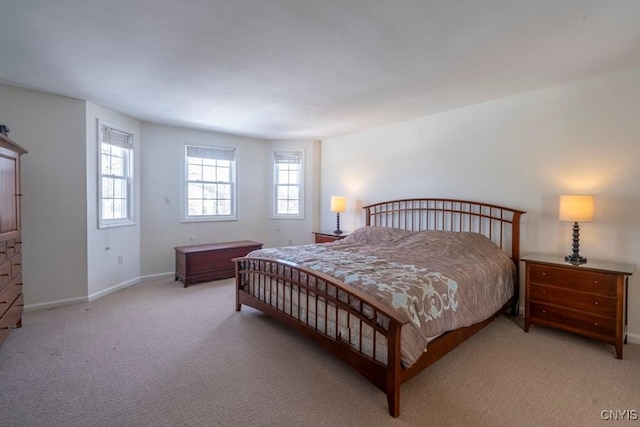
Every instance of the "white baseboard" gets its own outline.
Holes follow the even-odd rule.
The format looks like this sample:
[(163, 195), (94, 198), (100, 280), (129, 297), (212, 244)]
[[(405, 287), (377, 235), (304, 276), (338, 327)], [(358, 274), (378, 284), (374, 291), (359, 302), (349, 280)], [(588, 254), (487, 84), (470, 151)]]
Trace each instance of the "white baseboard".
[(87, 301), (92, 301), (96, 299), (107, 295), (135, 284), (140, 283), (140, 277), (135, 278), (100, 291), (92, 294), (87, 297)]
[(635, 344), (640, 344), (640, 335), (636, 334), (627, 333), (627, 342)]
[(85, 297), (80, 297), (35, 304), (29, 304), (24, 306), (24, 310), (25, 312), (42, 310), (55, 308), (72, 304), (88, 302), (102, 297), (117, 291), (139, 283), (142, 281), (146, 281), (164, 277), (170, 277), (174, 276), (175, 272), (164, 273), (142, 276), (138, 277), (113, 286)]
[(167, 277), (173, 277), (175, 276), (175, 272), (171, 271), (172, 272), (168, 272), (155, 274), (140, 276), (140, 280), (142, 281), (146, 281)]
[(34, 304), (25, 305), (24, 310), (25, 312), (41, 310), (49, 309), (77, 303), (87, 302), (89, 298), (85, 297), (78, 297), (69, 299), (53, 301), (49, 302)]

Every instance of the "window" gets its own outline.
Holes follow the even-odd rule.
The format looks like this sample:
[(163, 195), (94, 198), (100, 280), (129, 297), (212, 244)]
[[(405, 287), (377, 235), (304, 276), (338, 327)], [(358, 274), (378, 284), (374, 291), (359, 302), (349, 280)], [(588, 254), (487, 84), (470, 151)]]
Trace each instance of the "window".
[(304, 187), (303, 182), (303, 166), (302, 162), (303, 156), (303, 152), (276, 152), (274, 160), (274, 217), (283, 218), (291, 218), (300, 219), (304, 217), (303, 209), (304, 205), (303, 191)]
[(133, 174), (133, 134), (105, 123), (99, 122), (99, 181), (98, 185), (99, 209), (98, 228), (104, 228), (114, 226), (134, 225), (133, 214), (132, 180)]
[(187, 221), (193, 221), (231, 219), (236, 219), (235, 162), (235, 149), (221, 148), (185, 145), (184, 202), (183, 219)]

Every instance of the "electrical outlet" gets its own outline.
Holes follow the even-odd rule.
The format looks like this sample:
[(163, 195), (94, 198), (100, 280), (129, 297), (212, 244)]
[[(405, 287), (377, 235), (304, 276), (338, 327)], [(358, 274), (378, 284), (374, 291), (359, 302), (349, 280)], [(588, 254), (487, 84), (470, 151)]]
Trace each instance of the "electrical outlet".
[(123, 264), (123, 260), (124, 261), (123, 255), (118, 255), (118, 264)]

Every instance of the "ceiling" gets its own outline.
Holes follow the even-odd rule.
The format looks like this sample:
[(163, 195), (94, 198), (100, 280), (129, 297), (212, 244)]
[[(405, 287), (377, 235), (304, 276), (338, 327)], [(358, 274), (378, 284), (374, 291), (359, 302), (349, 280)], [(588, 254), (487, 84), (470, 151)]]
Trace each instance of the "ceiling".
[(0, 0), (0, 82), (86, 100), (145, 121), (245, 135), (266, 139), (322, 139), (616, 71), (640, 65), (640, 1), (632, 0), (141, 0)]

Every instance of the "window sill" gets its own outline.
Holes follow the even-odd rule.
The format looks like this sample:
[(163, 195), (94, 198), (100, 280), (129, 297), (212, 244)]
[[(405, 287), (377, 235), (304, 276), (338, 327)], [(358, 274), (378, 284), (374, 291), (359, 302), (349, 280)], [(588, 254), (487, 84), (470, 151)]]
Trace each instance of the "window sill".
[(132, 220), (122, 220), (122, 221), (103, 223), (98, 224), (98, 229), (105, 229), (121, 227), (134, 226), (136, 225), (136, 222)]
[(231, 221), (236, 221), (239, 219), (235, 216), (231, 217), (214, 217), (192, 218), (182, 218), (181, 221), (183, 223), (204, 222), (210, 222)]
[(306, 218), (303, 216), (296, 215), (298, 216), (291, 215), (287, 216), (281, 215), (273, 215), (272, 214), (271, 219), (276, 220), (303, 220)]

